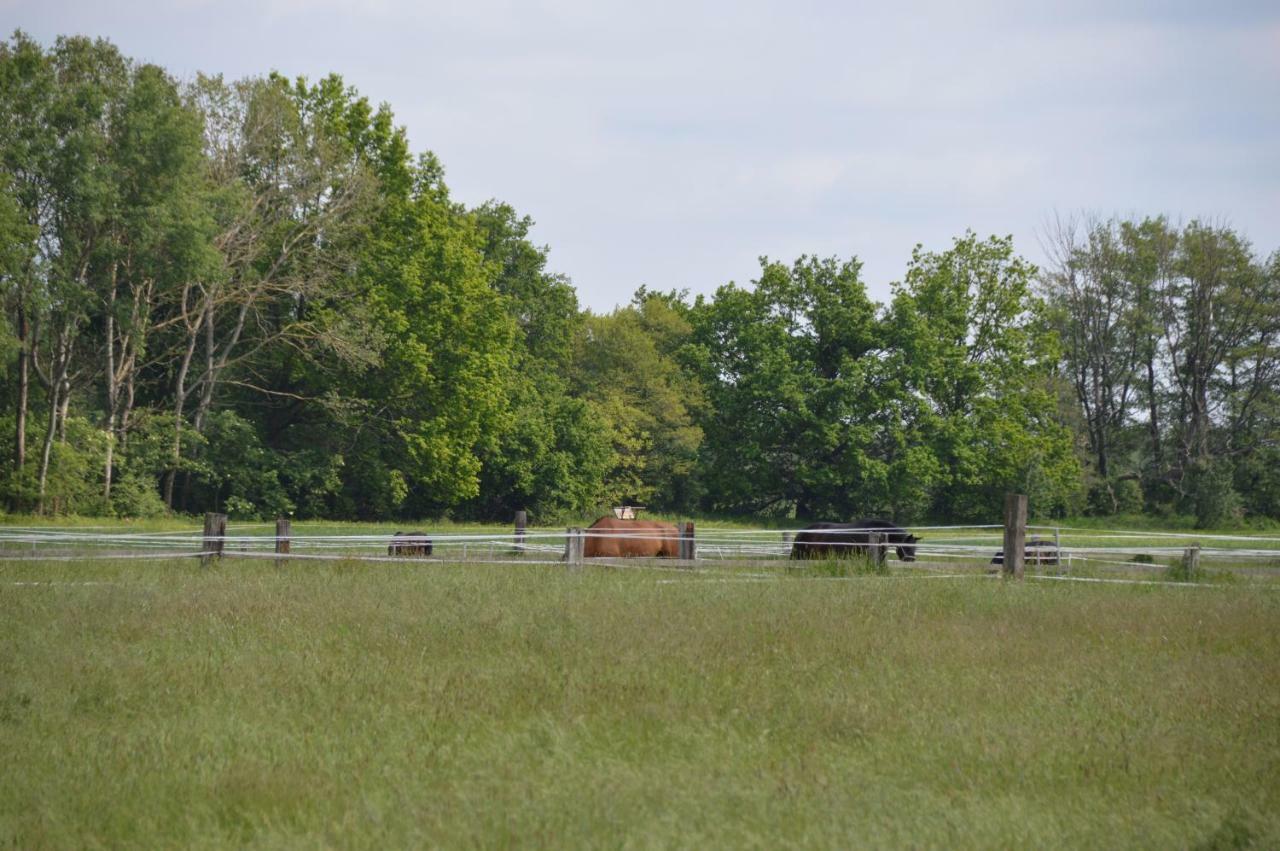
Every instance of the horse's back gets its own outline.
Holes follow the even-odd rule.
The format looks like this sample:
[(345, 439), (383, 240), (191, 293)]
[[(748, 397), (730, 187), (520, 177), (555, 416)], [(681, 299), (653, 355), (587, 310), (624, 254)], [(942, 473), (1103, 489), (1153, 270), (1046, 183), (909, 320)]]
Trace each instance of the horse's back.
[(674, 525), (653, 521), (625, 520), (607, 516), (596, 520), (587, 530), (588, 534), (583, 553), (587, 557), (678, 557), (678, 531)]

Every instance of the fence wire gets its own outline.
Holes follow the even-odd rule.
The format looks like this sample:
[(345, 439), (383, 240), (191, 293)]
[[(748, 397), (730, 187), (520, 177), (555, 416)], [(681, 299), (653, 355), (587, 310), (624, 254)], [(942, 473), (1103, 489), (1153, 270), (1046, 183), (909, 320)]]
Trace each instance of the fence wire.
[[(110, 527), (0, 526), (0, 561), (152, 560), (221, 557), (304, 562), (346, 560), (388, 564), (457, 563), (508, 565), (565, 562), (569, 547), (570, 530), (528, 529), (522, 532), (467, 531), (433, 532), (338, 534), (301, 529), (287, 536), (289, 553), (278, 553), (273, 523), (228, 525), (226, 535), (206, 536), (198, 529), (151, 532), (112, 532)], [(1027, 532), (1026, 570), (1045, 575), (1153, 574), (1169, 570), (1182, 562), (1188, 548), (1196, 547), (1201, 567), (1258, 576), (1280, 575), (1280, 536), (1077, 528), (1028, 525)], [(852, 531), (885, 534), (885, 529), (835, 530), (704, 527), (695, 534), (696, 557), (674, 566), (668, 558), (586, 558), (587, 563), (639, 569), (724, 570), (757, 568), (773, 572), (816, 570), (808, 561), (792, 559), (794, 538), (803, 531), (807, 536), (845, 535)], [(908, 526), (905, 530), (919, 537), (913, 562), (898, 562), (893, 542), (885, 543), (891, 566), (923, 572), (985, 573), (1000, 569), (994, 560), (1003, 547), (1003, 528), (997, 525)], [(679, 543), (680, 533), (658, 530), (613, 531), (582, 529), (581, 538)], [(397, 543), (411, 549), (420, 538), (430, 539), (430, 554), (398, 554)], [(857, 553), (863, 545), (839, 544)]]

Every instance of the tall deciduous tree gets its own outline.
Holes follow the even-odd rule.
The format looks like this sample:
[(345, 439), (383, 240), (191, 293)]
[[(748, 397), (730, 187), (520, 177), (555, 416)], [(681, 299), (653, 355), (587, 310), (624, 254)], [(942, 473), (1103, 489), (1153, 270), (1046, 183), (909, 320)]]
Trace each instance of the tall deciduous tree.
[(695, 504), (698, 492), (694, 479), (697, 454), (704, 435), (694, 419), (705, 403), (699, 378), (684, 369), (676, 355), (691, 337), (692, 329), (686, 317), (687, 307), (679, 295), (654, 293), (641, 289), (631, 305), (605, 315), (588, 315), (578, 340), (573, 371), (574, 391), (594, 403), (604, 417), (613, 452), (613, 462), (603, 479), (607, 499), (612, 503), (644, 504), (660, 510), (687, 511)]
[(187, 281), (167, 306), (164, 323), (172, 332), (173, 461), (164, 486), (166, 503), (174, 505), (174, 485), (180, 466), (189, 404), (194, 400), (190, 427), (199, 434), (220, 388), (229, 382), (263, 391), (252, 364), (265, 352), (281, 347), (307, 347), (322, 340), (338, 351), (347, 351), (349, 340), (333, 340), (306, 309), (312, 299), (331, 298), (351, 274), (353, 234), (363, 233), (375, 191), (368, 167), (336, 128), (324, 101), (333, 95), (333, 85), (313, 87), (274, 76), (228, 84), (216, 77), (199, 77), (189, 96), (203, 117), (220, 269)]
[(1144, 340), (1138, 320), (1138, 290), (1130, 284), (1122, 236), (1111, 223), (1058, 221), (1048, 244), (1054, 266), (1044, 277), (1044, 286), (1062, 346), (1064, 363), (1082, 411), (1097, 472), (1105, 482), (1111, 474), (1111, 458), (1119, 449), (1139, 392), (1139, 371)]
[(126, 445), (139, 375), (151, 354), (157, 306), (194, 280), (201, 279), (217, 271), (217, 257), (212, 244), (213, 223), (206, 207), (200, 116), (183, 101), (176, 83), (158, 67), (147, 65), (132, 70), (129, 87), (114, 114), (110, 130), (112, 200), (105, 239), (96, 259), (93, 286), (99, 320), (102, 383), (105, 391), (104, 418), (107, 451), (104, 466), (104, 498), (111, 499), (114, 448)]
[(750, 290), (730, 284), (717, 290), (714, 300), (699, 299), (693, 312), (695, 346), (689, 355), (707, 389), (706, 415), (702, 424), (706, 437), (701, 457), (710, 506), (718, 510), (795, 511), (799, 517), (849, 514), (856, 506), (887, 501), (891, 460), (879, 451), (895, 442), (896, 420), (885, 379), (883, 355), (885, 343), (875, 304), (868, 298), (857, 261), (802, 257), (790, 266), (761, 259), (761, 276)]
[(385, 337), (378, 364), (361, 373), (362, 393), (368, 412), (352, 457), (359, 476), (355, 498), (363, 510), (436, 512), (478, 495), (481, 447), (492, 440), (505, 398), (512, 355), (513, 326), (499, 294), (491, 287), (483, 253), (483, 238), (472, 219), (450, 201), (438, 163), (428, 156), (413, 168), (413, 183), (405, 197), (391, 197), (362, 257), (359, 275), (363, 294), (371, 306), (371, 317)]
[(505, 204), (489, 202), (471, 212), (483, 238), (483, 251), (497, 292), (514, 327), (511, 373), (494, 438), (481, 448), (481, 490), (469, 510), (484, 517), (509, 519), (514, 510), (529, 510), (538, 521), (547, 521), (563, 514), (581, 514), (604, 500), (604, 479), (611, 457), (605, 424), (596, 405), (571, 395), (568, 380), (575, 336), (582, 323), (575, 292), (568, 280), (547, 270), (547, 248), (535, 246), (528, 238), (532, 221)]
[(928, 413), (923, 425), (924, 436), (940, 468), (932, 509), (939, 516), (962, 518), (990, 517), (997, 513), (1005, 490), (1015, 489), (1030, 493), (1038, 511), (1048, 512), (1067, 508), (1080, 477), (1068, 430), (1058, 421), (1055, 401), (1048, 387), (1048, 377), (1058, 355), (1029, 288), (1035, 268), (1014, 253), (1011, 239), (995, 237), (982, 241), (970, 232), (944, 253), (916, 250), (892, 306), (895, 343), (902, 348), (908, 395), (928, 401)]
[[(1236, 502), (1231, 490), (1232, 469), (1238, 469), (1237, 485), (1254, 490), (1253, 458), (1268, 445), (1266, 436), (1274, 421), (1269, 413), (1280, 367), (1276, 352), (1278, 296), (1271, 264), (1258, 261), (1247, 242), (1231, 229), (1195, 222), (1177, 229), (1162, 217), (1137, 221), (1093, 222), (1076, 244), (1062, 250), (1043, 283), (1064, 341), (1063, 368), (1074, 377), (1097, 472), (1114, 478), (1142, 476), (1148, 502), (1204, 512), (1211, 503), (1228, 512)], [(1115, 448), (1136, 446), (1143, 431), (1142, 451), (1117, 455)], [(1119, 499), (1103, 506), (1091, 500), (1097, 510), (1116, 510)]]

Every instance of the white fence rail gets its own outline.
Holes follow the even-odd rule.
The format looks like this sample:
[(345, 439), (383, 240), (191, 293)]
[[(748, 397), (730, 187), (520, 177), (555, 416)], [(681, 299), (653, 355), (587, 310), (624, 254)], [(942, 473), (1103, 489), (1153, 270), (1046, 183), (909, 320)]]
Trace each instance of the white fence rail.
[[(393, 555), (396, 538), (389, 533), (327, 534), (300, 529), (279, 539), (272, 524), (232, 524), (223, 535), (210, 536), (196, 529), (159, 532), (115, 532), (109, 527), (0, 527), (0, 561), (74, 561), (84, 559), (150, 559), (207, 557), (218, 553), (224, 557), (307, 561), (347, 559), (382, 563), (447, 562), (510, 564), (565, 561), (570, 537), (679, 542), (681, 535), (647, 530), (628, 531), (554, 530), (422, 532), (431, 542), (431, 554)], [(1028, 539), (1052, 544), (1056, 565), (1027, 556), (1029, 571), (1054, 574), (1163, 571), (1181, 560), (1187, 548), (1196, 546), (1203, 567), (1261, 574), (1280, 574), (1280, 536), (1206, 534), (1139, 530), (1104, 530), (1028, 525)], [(774, 568), (809, 569), (804, 562), (790, 560), (795, 535), (847, 534), (850, 530), (703, 528), (696, 533), (696, 558), (682, 567), (726, 567), (741, 563)], [(910, 526), (906, 530), (919, 537), (914, 568), (986, 572), (1003, 544), (1002, 527), (995, 525), (963, 526)], [(656, 559), (600, 560), (615, 566), (675, 567)], [(277, 542), (288, 541), (288, 553), (277, 552)], [(419, 532), (403, 533), (412, 542)], [(893, 560), (895, 545), (886, 544)]]

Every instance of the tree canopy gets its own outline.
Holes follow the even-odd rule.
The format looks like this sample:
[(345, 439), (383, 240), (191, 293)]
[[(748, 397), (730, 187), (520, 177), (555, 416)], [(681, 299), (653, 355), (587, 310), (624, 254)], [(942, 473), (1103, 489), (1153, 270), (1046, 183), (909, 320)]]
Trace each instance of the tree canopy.
[(313, 82), (272, 73), (234, 81), (207, 74), (185, 82), (100, 40), (65, 36), (46, 48), (20, 32), (0, 45), (0, 393), (7, 450), (0, 454), (0, 500), (8, 511), (128, 515), (224, 509), (237, 516), (509, 518), (518, 509), (545, 523), (627, 501), (661, 511), (840, 519), (876, 514), (898, 520), (991, 520), (1006, 490), (1028, 492), (1035, 513), (1183, 512), (1207, 522), (1280, 514), (1280, 253), (1263, 259), (1240, 233), (1216, 223), (1165, 219), (1061, 221), (1048, 237), (1051, 261), (1040, 271), (1018, 255), (1010, 238), (964, 233), (948, 246), (917, 247), (885, 305), (872, 300), (857, 256), (762, 259), (755, 281), (723, 284), (710, 297), (640, 286), (630, 301), (605, 314), (582, 309), (571, 281), (552, 267), (550, 249), (532, 241), (533, 219), (497, 199), (470, 208), (452, 197), (439, 159), (412, 146), (387, 104), (375, 105), (335, 74)]

